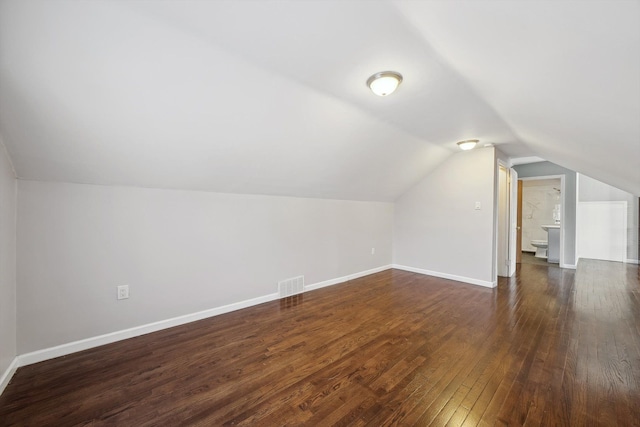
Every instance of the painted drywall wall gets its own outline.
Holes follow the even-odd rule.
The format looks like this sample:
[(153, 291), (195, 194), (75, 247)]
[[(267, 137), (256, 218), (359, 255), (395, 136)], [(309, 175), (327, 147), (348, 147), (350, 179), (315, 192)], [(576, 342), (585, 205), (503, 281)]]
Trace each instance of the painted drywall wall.
[(627, 258), (627, 201), (600, 201), (598, 202), (579, 202), (577, 210), (577, 253), (578, 259), (592, 259), (619, 262), (624, 262)]
[(575, 268), (576, 262), (576, 208), (577, 204), (576, 183), (576, 172), (547, 161), (539, 162), (513, 166), (518, 174), (518, 178), (526, 178), (559, 175), (565, 175), (565, 181), (564, 210), (562, 213), (562, 225), (564, 232), (563, 263), (561, 267)]
[(626, 260), (638, 260), (639, 241), (638, 243), (638, 229), (639, 213), (638, 198), (632, 194), (624, 191), (582, 174), (578, 174), (578, 202), (622, 201), (627, 201), (627, 251)]
[[(275, 293), (280, 280), (304, 274), (307, 285), (391, 264), (393, 203), (364, 202), (224, 194), (192, 191), (163, 190), (25, 181), (18, 182), (18, 352), (22, 354), (74, 341)], [(130, 285), (130, 299), (116, 301), (117, 285)]]
[[(16, 356), (16, 219), (16, 180), (9, 157), (2, 142), (0, 140), (0, 379), (7, 371)], [(3, 390), (0, 384), (0, 392)]]
[[(494, 207), (496, 167), (495, 150), (490, 147), (456, 153), (396, 201), (394, 216), (394, 264), (454, 276), (461, 280), (465, 278), (491, 284), (494, 280)], [(480, 203), (481, 209), (475, 210), (476, 201)]]

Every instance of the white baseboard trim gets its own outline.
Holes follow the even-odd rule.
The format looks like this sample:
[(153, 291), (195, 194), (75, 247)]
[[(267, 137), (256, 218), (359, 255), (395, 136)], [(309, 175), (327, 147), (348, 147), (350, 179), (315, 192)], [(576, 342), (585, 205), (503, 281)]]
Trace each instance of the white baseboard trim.
[[(92, 337), (28, 353), (17, 356), (18, 363), (17, 367), (24, 366), (104, 345), (177, 326), (215, 316), (279, 299), (278, 292), (259, 297), (202, 311), (155, 322), (127, 329)], [(392, 266), (388, 265), (306, 286), (305, 291), (312, 290), (341, 283), (391, 268)]]
[(0, 395), (1, 395), (10, 381), (19, 366), (19, 361), (18, 357), (14, 357), (14, 358), (9, 366), (5, 371), (0, 378)]
[(634, 264), (640, 264), (640, 260), (636, 259), (627, 259), (623, 262), (627, 263)]
[(313, 284), (305, 286), (305, 291), (310, 291), (337, 284), (342, 283), (362, 277), (379, 272), (393, 268), (391, 265), (386, 265), (357, 273)]
[(577, 264), (560, 264), (560, 267), (566, 269), (574, 269), (574, 271), (577, 267)]
[(278, 299), (279, 297), (277, 293), (267, 295), (202, 311), (180, 316), (135, 327), (101, 335), (64, 344), (28, 353), (18, 356), (19, 360), (19, 366), (24, 366), (85, 350), (107, 344), (162, 330), (234, 311)]
[(487, 281), (476, 279), (445, 273), (428, 270), (406, 266), (403, 265), (393, 264), (392, 267), (398, 269), (421, 274), (462, 282), (485, 287), (494, 288), (497, 286), (497, 281)]

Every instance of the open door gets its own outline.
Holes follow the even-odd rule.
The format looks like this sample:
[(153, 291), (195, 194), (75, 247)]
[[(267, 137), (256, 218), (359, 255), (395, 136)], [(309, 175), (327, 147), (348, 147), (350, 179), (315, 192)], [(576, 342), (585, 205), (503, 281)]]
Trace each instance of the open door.
[(498, 168), (498, 199), (497, 208), (498, 212), (497, 231), (497, 275), (503, 277), (511, 277), (515, 272), (516, 266), (517, 226), (516, 221), (517, 211), (516, 199), (517, 201), (517, 172), (513, 169), (499, 163)]
[(497, 249), (497, 275), (503, 277), (509, 277), (508, 242), (509, 244), (509, 198), (508, 175), (508, 168), (499, 163), (498, 172), (498, 208)]
[(517, 171), (513, 168), (509, 168), (509, 172), (508, 181), (510, 194), (509, 201), (509, 208), (510, 212), (509, 217), (509, 277), (515, 273), (517, 263), (521, 263), (521, 250), (519, 249), (521, 244), (521, 206), (522, 202), (521, 197), (521, 183), (518, 179)]
[(518, 211), (518, 206), (516, 202), (518, 199), (518, 173), (512, 168), (510, 168), (498, 161), (498, 189), (497, 194), (498, 198), (497, 209), (496, 257), (497, 275), (503, 277), (511, 277), (516, 271), (516, 257), (518, 253), (518, 225), (517, 221)]
[(521, 180), (517, 180), (517, 210), (516, 217), (517, 215), (516, 235), (517, 233), (515, 251), (516, 249), (516, 263), (519, 264), (522, 262), (522, 222), (523, 188), (523, 183)]

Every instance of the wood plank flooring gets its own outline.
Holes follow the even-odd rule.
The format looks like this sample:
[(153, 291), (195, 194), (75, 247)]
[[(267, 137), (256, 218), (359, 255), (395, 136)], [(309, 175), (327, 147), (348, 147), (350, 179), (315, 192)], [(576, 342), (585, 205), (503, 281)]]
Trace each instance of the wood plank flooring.
[(346, 283), (63, 357), (19, 369), (0, 399), (0, 425), (30, 426), (116, 425), (121, 426), (241, 425), (264, 426), (297, 425), (324, 426), (334, 425), (533, 426), (640, 426), (640, 283), (638, 266), (582, 259), (577, 272), (549, 266), (521, 264), (515, 278), (500, 280), (498, 288), (494, 290), (392, 269)]

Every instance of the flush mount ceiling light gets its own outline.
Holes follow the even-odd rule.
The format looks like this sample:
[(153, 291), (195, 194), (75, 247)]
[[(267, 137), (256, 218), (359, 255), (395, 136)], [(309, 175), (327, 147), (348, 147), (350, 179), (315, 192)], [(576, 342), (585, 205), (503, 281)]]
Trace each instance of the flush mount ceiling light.
[(479, 141), (478, 139), (469, 139), (471, 140), (466, 140), (458, 142), (457, 143), (460, 149), (465, 150), (470, 150), (474, 148)]
[(382, 72), (378, 72), (367, 79), (367, 85), (373, 93), (379, 96), (386, 96), (394, 92), (402, 81), (403, 79), (401, 74), (394, 71), (386, 71)]

